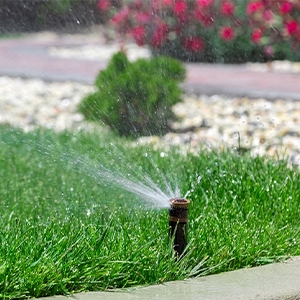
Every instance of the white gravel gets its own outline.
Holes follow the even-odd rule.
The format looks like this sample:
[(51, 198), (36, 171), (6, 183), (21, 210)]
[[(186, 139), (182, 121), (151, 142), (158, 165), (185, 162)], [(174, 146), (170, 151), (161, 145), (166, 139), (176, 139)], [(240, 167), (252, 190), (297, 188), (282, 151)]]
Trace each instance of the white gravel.
[(23, 128), (25, 132), (31, 130), (39, 126), (50, 128), (60, 131), (65, 129), (72, 130), (83, 124), (84, 117), (77, 112), (77, 107), (83, 96), (94, 90), (94, 87), (74, 82), (55, 82), (50, 83), (37, 79), (30, 79), (12, 78), (4, 76), (0, 78), (0, 122), (3, 124), (9, 124), (13, 126)]
[[(277, 157), (289, 156), (292, 163), (300, 166), (300, 102), (281, 99), (274, 101), (269, 101), (265, 99), (229, 98), (218, 95), (210, 96), (185, 95), (183, 102), (175, 105), (173, 109), (179, 120), (173, 124), (174, 129), (182, 133), (169, 133), (162, 137), (144, 137), (139, 139), (138, 144), (150, 143), (156, 146), (167, 147), (171, 145), (178, 145), (184, 148), (193, 151), (204, 146), (221, 148), (228, 147), (236, 148), (240, 147), (251, 148), (252, 155), (261, 155), (266, 154)], [(72, 82), (54, 82), (50, 83), (37, 79), (22, 79), (3, 76), (0, 80), (0, 123), (22, 128), (28, 131), (40, 126), (60, 131), (65, 129), (75, 131), (87, 127), (88, 123), (84, 121), (83, 116), (77, 112), (77, 107), (83, 96), (94, 90), (93, 86)]]
[(173, 108), (177, 116), (181, 117), (182, 121), (175, 125), (179, 128), (188, 128), (187, 132), (180, 134), (169, 133), (162, 139), (169, 144), (181, 144), (185, 142), (186, 146), (193, 149), (197, 149), (204, 144), (209, 148), (213, 147), (222, 148), (228, 147), (237, 149), (243, 147), (251, 150), (252, 155), (269, 155), (281, 158), (288, 155), (293, 164), (300, 164), (300, 101), (288, 101), (281, 99), (274, 101), (269, 101), (265, 99), (232, 98), (216, 95), (209, 97), (204, 95), (200, 96), (192, 95), (185, 97), (184, 102), (178, 104)]

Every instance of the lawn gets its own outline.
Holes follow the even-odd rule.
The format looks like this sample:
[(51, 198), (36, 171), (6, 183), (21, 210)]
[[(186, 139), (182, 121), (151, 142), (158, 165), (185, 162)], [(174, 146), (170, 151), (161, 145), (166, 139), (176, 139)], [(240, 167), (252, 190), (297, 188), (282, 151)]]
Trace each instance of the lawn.
[[(232, 151), (219, 152), (203, 150), (196, 154), (183, 155), (176, 149), (166, 152), (155, 150), (145, 146), (132, 147), (130, 143), (109, 133), (86, 132), (76, 133), (65, 132), (58, 134), (48, 130), (39, 130), (28, 133), (3, 125), (0, 129), (0, 176), (0, 202), (1, 206), (0, 233), (0, 299), (14, 299), (71, 293), (81, 291), (101, 290), (159, 283), (196, 276), (200, 276), (269, 263), (299, 254), (299, 228), (300, 178), (299, 171), (288, 167), (286, 161), (272, 160), (265, 157), (255, 158)], [(168, 208), (156, 208), (156, 203), (147, 200), (147, 195), (152, 195), (154, 184), (163, 190), (180, 188), (181, 196), (186, 196), (191, 202), (189, 209), (189, 242), (184, 258), (176, 260), (168, 234)], [(128, 192), (134, 187), (140, 187), (146, 191), (141, 195)], [(150, 185), (150, 190), (139, 184)]]

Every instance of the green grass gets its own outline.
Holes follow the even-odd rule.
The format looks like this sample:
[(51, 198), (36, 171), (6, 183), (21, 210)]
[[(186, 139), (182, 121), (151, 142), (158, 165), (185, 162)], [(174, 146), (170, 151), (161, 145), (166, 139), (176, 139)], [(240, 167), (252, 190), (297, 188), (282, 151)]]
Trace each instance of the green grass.
[[(93, 290), (101, 290), (156, 283), (221, 272), (268, 263), (294, 255), (299, 255), (299, 225), (300, 179), (299, 172), (287, 167), (286, 161), (275, 161), (227, 152), (222, 153), (202, 151), (195, 155), (182, 155), (176, 150), (163, 154), (146, 147), (124, 147), (128, 143), (109, 134), (85, 133), (72, 134), (67, 132), (59, 134), (48, 131), (39, 131), (28, 133), (6, 127), (0, 127), (0, 203), (1, 207), (0, 230), (0, 299), (18, 299)], [(151, 177), (159, 186), (164, 187), (164, 177), (174, 185), (178, 183), (183, 195), (189, 191), (188, 197), (191, 201), (189, 212), (189, 243), (184, 258), (176, 261), (168, 235), (168, 210), (148, 208), (136, 197), (104, 180), (97, 174), (100, 166), (125, 174), (130, 173), (142, 181), (145, 174)]]

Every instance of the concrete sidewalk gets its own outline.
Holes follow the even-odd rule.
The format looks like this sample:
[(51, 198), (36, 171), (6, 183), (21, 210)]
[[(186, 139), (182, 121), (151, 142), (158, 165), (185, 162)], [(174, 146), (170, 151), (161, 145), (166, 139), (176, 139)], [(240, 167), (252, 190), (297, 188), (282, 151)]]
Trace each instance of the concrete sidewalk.
[[(214, 275), (183, 281), (170, 282), (165, 284), (138, 288), (126, 291), (117, 290), (108, 292), (99, 292), (79, 293), (71, 296), (72, 299), (81, 300), (131, 300), (135, 299), (152, 300), (300, 300), (300, 257), (296, 257), (285, 262), (272, 264), (264, 266), (240, 270)], [(40, 298), (46, 300), (66, 300), (71, 297), (59, 296), (54, 297)]]
[[(71, 40), (62, 38), (43, 39), (41, 34), (39, 35), (13, 39), (4, 39), (0, 40), (0, 75), (4, 75), (27, 78), (40, 78), (51, 81), (61, 81), (69, 80), (92, 84), (99, 71), (106, 67), (108, 58), (104, 57), (94, 61), (82, 59), (71, 59), (53, 56), (49, 55), (48, 48), (53, 47), (62, 48), (83, 46), (89, 43), (101, 47), (110, 47), (101, 36), (88, 41), (80, 38)], [(187, 65), (187, 78), (184, 86), (190, 91), (193, 91), (198, 94), (222, 94), (230, 96), (246, 96), (252, 98), (263, 97), (271, 100), (279, 98), (284, 99), (300, 100), (300, 73), (276, 72), (260, 72), (251, 70), (244, 65), (227, 65), (191, 63)]]

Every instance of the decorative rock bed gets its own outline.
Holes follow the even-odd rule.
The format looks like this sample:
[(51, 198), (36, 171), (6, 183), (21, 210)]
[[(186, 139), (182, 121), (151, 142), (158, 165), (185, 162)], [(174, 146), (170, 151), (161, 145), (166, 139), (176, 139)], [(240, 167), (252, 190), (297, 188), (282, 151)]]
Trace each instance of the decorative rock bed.
[[(174, 132), (169, 133), (162, 137), (143, 137), (138, 140), (139, 144), (149, 143), (155, 146), (179, 146), (193, 151), (204, 146), (222, 148), (227, 147), (246, 150), (250, 148), (253, 155), (261, 155), (266, 154), (277, 157), (289, 156), (290, 160), (293, 164), (300, 165), (300, 102), (280, 99), (271, 102), (265, 99), (232, 98), (216, 95), (210, 97), (203, 95), (185, 95), (183, 102), (174, 106), (174, 112), (178, 117), (178, 121), (173, 123)], [(88, 123), (84, 121), (83, 116), (77, 112), (76, 108), (83, 96), (95, 89), (91, 86), (73, 82), (54, 82), (48, 83), (38, 79), (22, 79), (3, 76), (0, 80), (0, 122), (25, 129), (23, 130), (28, 131), (40, 126), (57, 130), (79, 130), (87, 127)]]

